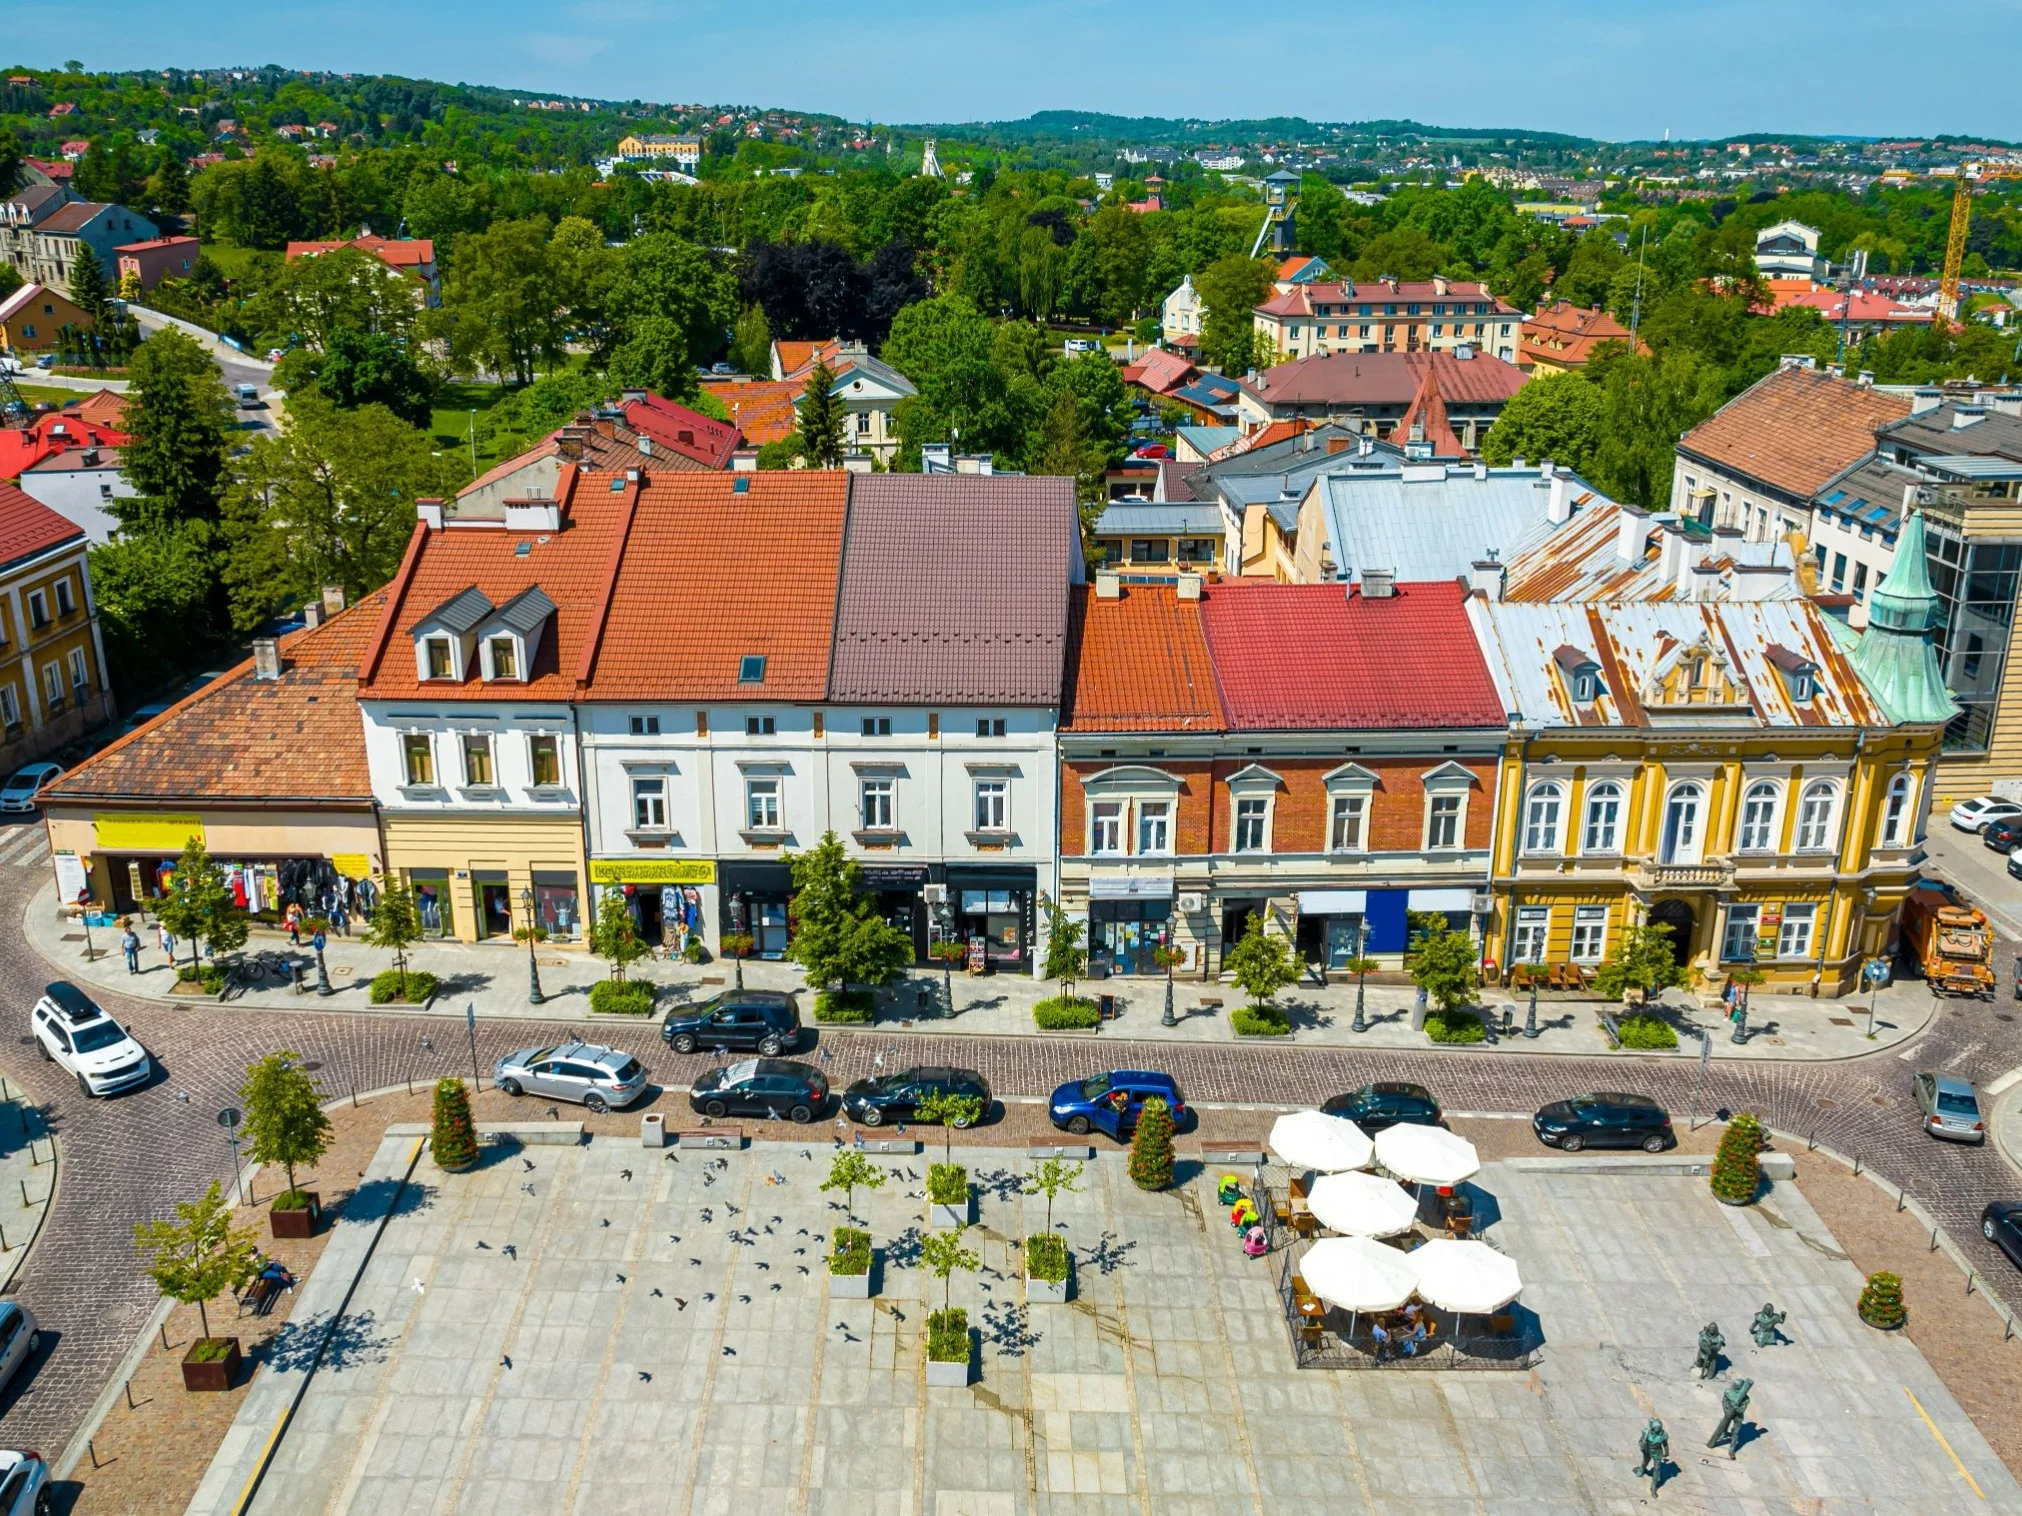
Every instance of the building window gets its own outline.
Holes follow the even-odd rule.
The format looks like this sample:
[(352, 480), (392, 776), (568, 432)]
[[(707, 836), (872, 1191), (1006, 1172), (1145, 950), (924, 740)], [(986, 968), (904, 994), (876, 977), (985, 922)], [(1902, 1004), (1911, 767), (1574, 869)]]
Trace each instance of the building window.
[(1912, 782), (1908, 773), (1899, 773), (1891, 782), (1886, 792), (1880, 840), (1882, 846), (1901, 846), (1906, 844), (1910, 815), (1909, 802)]
[(632, 780), (635, 829), (643, 831), (661, 831), (667, 829), (667, 818), (664, 779), (657, 777), (639, 777)]
[(1559, 849), (1559, 833), (1563, 792), (1558, 784), (1550, 783), (1534, 786), (1529, 795), (1526, 808), (1523, 849), (1525, 853), (1556, 853)]
[(536, 734), (529, 737), (530, 764), (533, 786), (538, 787), (555, 787), (560, 785), (559, 738), (553, 735)]
[(80, 704), (89, 696), (90, 682), (86, 654), (82, 648), (72, 648), (68, 656), (73, 697)]
[(1574, 962), (1591, 963), (1600, 962), (1604, 958), (1607, 932), (1607, 908), (1603, 906), (1580, 906), (1575, 909), (1570, 956)]
[(1002, 718), (978, 718), (976, 725), (976, 734), (978, 738), (1002, 738), (1006, 736), (1006, 720)]
[(45, 703), (51, 712), (63, 710), (65, 704), (62, 670), (58, 662), (51, 661), (43, 665), (43, 674), (45, 689)]
[(867, 738), (876, 737), (887, 737), (891, 735), (891, 717), (863, 717), (861, 726), (862, 736)]
[(75, 608), (71, 582), (67, 577), (56, 581), (53, 585), (58, 616), (68, 616)]
[(30, 592), (28, 599), (31, 627), (37, 629), (43, 628), (49, 624), (49, 617), (45, 598), (41, 590)]
[(1234, 838), (1234, 850), (1238, 852), (1260, 852), (1265, 850), (1265, 834), (1269, 800), (1261, 797), (1239, 798), (1235, 803)]
[(1813, 943), (1813, 929), (1817, 907), (1812, 904), (1790, 904), (1785, 905), (1777, 943), (1777, 957), (1782, 958), (1805, 958), (1811, 955)]
[(1169, 561), (1168, 542), (1164, 539), (1139, 539), (1131, 539), (1129, 558), (1133, 564), (1154, 564)]
[(780, 829), (780, 781), (775, 778), (754, 778), (746, 780), (748, 829), (758, 831), (775, 831)]
[(491, 736), (482, 734), (468, 734), (462, 737), (462, 746), (465, 780), (467, 787), (491, 787), (495, 782)]
[(1364, 844), (1365, 797), (1358, 795), (1338, 795), (1333, 798), (1330, 831), (1330, 851), (1360, 851)]
[(746, 731), (748, 736), (767, 736), (776, 735), (776, 718), (772, 716), (748, 716), (746, 722)]
[(1830, 845), (1836, 789), (1831, 782), (1820, 781), (1807, 786), (1801, 799), (1796, 838), (1796, 851), (1825, 851)]
[(491, 678), (498, 680), (512, 680), (518, 678), (516, 648), (514, 640), (508, 637), (489, 638), (488, 651), (491, 668)]
[(1512, 964), (1535, 964), (1544, 962), (1547, 949), (1551, 911), (1548, 907), (1519, 907), (1512, 946)]
[(0, 685), (0, 721), (7, 728), (17, 727), (21, 724), (20, 707), (15, 685), (10, 684)]
[(1606, 781), (1590, 788), (1587, 799), (1583, 845), (1583, 851), (1589, 854), (1612, 854), (1618, 850), (1618, 831), (1622, 799), (1621, 785)]
[(1694, 863), (1699, 861), (1700, 838), (1699, 823), (1703, 792), (1699, 784), (1678, 785), (1672, 792), (1667, 803), (1660, 855), (1660, 863)]
[(1163, 801), (1146, 801), (1139, 804), (1137, 851), (1141, 854), (1163, 854), (1170, 851), (1170, 803)]
[(660, 731), (659, 717), (655, 715), (634, 715), (629, 718), (630, 734), (635, 735), (658, 735)]
[(403, 740), (404, 764), (407, 784), (411, 786), (431, 786), (435, 783), (431, 737), (425, 734), (407, 734)]
[(740, 658), (739, 673), (739, 683), (762, 683), (765, 677), (766, 655), (745, 655)]
[(1764, 781), (1751, 786), (1744, 797), (1738, 847), (1743, 852), (1771, 852), (1776, 844), (1774, 827), (1779, 788), (1773, 783)]
[(1115, 801), (1098, 801), (1091, 807), (1090, 854), (1118, 854), (1122, 852), (1122, 803)]
[(1750, 962), (1755, 958), (1759, 907), (1752, 904), (1737, 904), (1728, 906), (1722, 943), (1721, 956), (1723, 962)]
[(451, 640), (445, 636), (432, 636), (424, 639), (425, 677), (429, 679), (450, 679), (454, 677), (454, 669)]
[(1450, 850), (1459, 847), (1459, 827), (1461, 808), (1461, 797), (1457, 795), (1437, 795), (1430, 798), (1428, 810), (1427, 845), (1428, 850)]
[(1008, 830), (1008, 782), (1000, 780), (982, 780), (975, 783), (975, 830), (987, 832), (1004, 832)]
[(894, 781), (888, 778), (867, 778), (860, 782), (860, 813), (862, 829), (866, 831), (888, 831), (893, 830)]

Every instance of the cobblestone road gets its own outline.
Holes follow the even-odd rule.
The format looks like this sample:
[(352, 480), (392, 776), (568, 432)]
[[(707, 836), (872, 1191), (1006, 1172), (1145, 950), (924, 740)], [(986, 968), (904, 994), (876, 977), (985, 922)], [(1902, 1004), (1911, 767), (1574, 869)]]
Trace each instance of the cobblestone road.
[[(216, 1121), (251, 1059), (285, 1046), (312, 1060), (329, 1095), (471, 1070), (470, 1046), (454, 1022), (113, 1001), (108, 1008), (132, 1025), (163, 1068), (151, 1087), (112, 1101), (84, 1103), (71, 1083), (22, 1044), (7, 1059), (47, 1108), (65, 1160), (56, 1207), (14, 1289), (43, 1323), (47, 1347), (0, 1404), (0, 1444), (60, 1449), (158, 1301), (132, 1253), (131, 1228), (231, 1171), (230, 1154)], [(1415, 1052), (1007, 1037), (914, 1037), (903, 1057), (977, 1066), (1004, 1096), (1038, 1095), (1097, 1068), (1151, 1064), (1172, 1071), (1195, 1101), (1308, 1103), (1373, 1077), (1415, 1078), (1453, 1109), (1524, 1111), (1582, 1088), (1624, 1088), (1660, 1098), (1681, 1120), (1691, 1105), (1693, 1066), (1631, 1059), (1540, 1059), (1500, 1050)], [(1780, 1129), (1813, 1135), (1908, 1189), (1945, 1223), (2011, 1305), (2022, 1307), (2022, 1277), (1977, 1235), (1978, 1210), (1990, 1198), (2022, 1193), (2022, 1186), (1993, 1151), (1933, 1143), (1918, 1133), (1907, 1090), (1914, 1068), (1941, 1066), (1984, 1082), (2022, 1062), (2022, 1022), (2001, 1002), (1949, 1004), (1913, 1047), (1850, 1063), (1791, 1065), (1716, 1063), (1705, 1072), (1704, 1107), (1755, 1110)], [(47, 865), (38, 847), (0, 869), (0, 967), (13, 987), (15, 1034), (24, 1045), (31, 990), (54, 976), (22, 938), (18, 922)], [(673, 1056), (649, 1026), (613, 1026), (601, 1035), (639, 1054), (661, 1080), (682, 1084), (710, 1059)], [(487, 1069), (499, 1054), (544, 1036), (576, 1036), (583, 1028), (517, 1021), (477, 1027), (478, 1060)], [(864, 1074), (891, 1040), (875, 1034), (825, 1036), (833, 1084)]]

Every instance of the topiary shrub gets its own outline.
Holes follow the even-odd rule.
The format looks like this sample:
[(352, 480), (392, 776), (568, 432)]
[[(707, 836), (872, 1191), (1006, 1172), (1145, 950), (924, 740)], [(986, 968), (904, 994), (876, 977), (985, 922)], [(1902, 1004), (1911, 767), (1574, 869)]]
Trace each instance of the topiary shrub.
[(962, 1308), (948, 1308), (929, 1315), (928, 1356), (931, 1361), (946, 1363), (968, 1363), (970, 1358), (970, 1344), (966, 1310)]
[(1272, 1037), (1287, 1036), (1291, 1030), (1289, 1020), (1284, 1011), (1273, 1005), (1268, 1004), (1252, 1007), (1239, 1007), (1232, 1012), (1230, 1019), (1233, 1031), (1239, 1036)]
[(1084, 1030), (1098, 1027), (1100, 1019), (1099, 1006), (1092, 1000), (1080, 997), (1054, 996), (1038, 1001), (1033, 1008), (1036, 1025), (1042, 1030)]
[(1763, 1145), (1762, 1127), (1752, 1113), (1744, 1112), (1734, 1117), (1722, 1135), (1710, 1173), (1710, 1187), (1715, 1197), (1727, 1205), (1752, 1204), (1761, 1188), (1758, 1155)]
[(427, 971), (409, 969), (405, 975), (406, 997), (402, 1000), (402, 976), (398, 970), (386, 970), (374, 976), (369, 989), (370, 1003), (377, 1005), (395, 1003), (424, 1004), (434, 995), (438, 984), (437, 976)]
[(1857, 1305), (1857, 1311), (1863, 1321), (1877, 1329), (1892, 1330), (1904, 1325), (1907, 1315), (1900, 1276), (1892, 1272), (1882, 1271), (1868, 1276)]
[(458, 1170), (472, 1167), (478, 1159), (478, 1147), (468, 1090), (461, 1079), (445, 1078), (438, 1082), (434, 1090), (431, 1147), (436, 1163), (444, 1169)]
[(966, 1168), (962, 1165), (944, 1162), (930, 1165), (927, 1187), (930, 1203), (938, 1205), (965, 1206), (969, 1198), (969, 1184)]
[(814, 1018), (818, 1023), (839, 1024), (867, 1024), (875, 1018), (875, 993), (867, 989), (819, 990), (814, 1001)]
[(871, 1237), (867, 1231), (848, 1227), (836, 1227), (831, 1236), (832, 1245), (828, 1262), (831, 1275), (862, 1276), (869, 1272), (872, 1259)]
[(1174, 1166), (1173, 1133), (1174, 1126), (1169, 1106), (1157, 1096), (1145, 1100), (1132, 1140), (1128, 1162), (1129, 1176), (1139, 1188), (1149, 1191), (1161, 1191), (1171, 1186)]
[(1679, 1045), (1676, 1030), (1666, 1021), (1654, 1015), (1629, 1015), (1621, 1018), (1616, 1025), (1622, 1047), (1637, 1050), (1675, 1050)]
[(1064, 1238), (1055, 1233), (1041, 1233), (1027, 1237), (1024, 1247), (1026, 1274), (1032, 1279), (1053, 1283), (1065, 1282), (1069, 1271), (1069, 1253)]
[[(606, 979), (593, 984), (589, 994), (592, 1013), (622, 1015), (650, 1015), (654, 1008), (656, 986), (649, 981), (639, 980), (614, 981)], [(410, 974), (410, 981), (419, 976)]]
[(1432, 1042), (1444, 1044), (1468, 1044), (1484, 1041), (1485, 1029), (1481, 1018), (1473, 1012), (1459, 1009), (1447, 1010), (1435, 1009), (1427, 1013), (1424, 1030)]

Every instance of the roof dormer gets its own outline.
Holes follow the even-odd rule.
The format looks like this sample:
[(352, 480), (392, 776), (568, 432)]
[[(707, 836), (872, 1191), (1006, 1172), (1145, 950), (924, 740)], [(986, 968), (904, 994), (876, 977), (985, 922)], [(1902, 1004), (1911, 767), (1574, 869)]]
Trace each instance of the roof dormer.
[(1765, 649), (1765, 656), (1777, 671), (1793, 704), (1805, 705), (1811, 702), (1817, 691), (1817, 665), (1807, 657), (1780, 644), (1769, 644)]
[(418, 678), (424, 681), (463, 682), (471, 669), (476, 630), (493, 611), (492, 602), (473, 585), (462, 591), (423, 617), (413, 630)]
[(486, 681), (528, 682), (546, 629), (557, 608), (549, 597), (537, 586), (530, 586), (488, 615), (476, 629), (481, 677)]
[(1553, 660), (1570, 698), (1577, 705), (1591, 705), (1606, 690), (1600, 665), (1593, 656), (1568, 644), (1555, 649)]

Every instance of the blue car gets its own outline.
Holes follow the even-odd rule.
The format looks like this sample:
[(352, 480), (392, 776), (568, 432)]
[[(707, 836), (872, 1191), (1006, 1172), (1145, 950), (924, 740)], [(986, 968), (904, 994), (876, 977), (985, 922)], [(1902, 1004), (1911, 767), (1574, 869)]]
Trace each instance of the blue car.
[(1122, 1142), (1130, 1138), (1146, 1100), (1155, 1096), (1167, 1102), (1177, 1129), (1191, 1117), (1176, 1081), (1167, 1074), (1139, 1070), (1113, 1070), (1059, 1086), (1048, 1101), (1052, 1124), (1077, 1136), (1097, 1130)]

